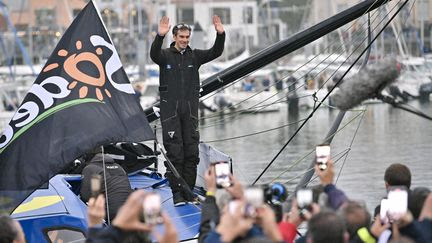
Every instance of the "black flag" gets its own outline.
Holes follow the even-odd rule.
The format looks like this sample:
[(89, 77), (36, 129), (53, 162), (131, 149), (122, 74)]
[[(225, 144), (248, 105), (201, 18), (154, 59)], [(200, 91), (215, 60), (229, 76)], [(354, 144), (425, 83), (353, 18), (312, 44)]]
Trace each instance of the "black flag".
[(138, 142), (153, 139), (153, 134), (140, 104), (135, 100), (133, 88), (127, 77), (115, 48), (92, 1), (91, 0), (75, 19), (61, 39), (0, 138), (0, 211), (6, 211), (10, 213), (33, 191), (45, 183), (53, 176), (71, 165), (72, 161), (95, 147), (115, 142)]

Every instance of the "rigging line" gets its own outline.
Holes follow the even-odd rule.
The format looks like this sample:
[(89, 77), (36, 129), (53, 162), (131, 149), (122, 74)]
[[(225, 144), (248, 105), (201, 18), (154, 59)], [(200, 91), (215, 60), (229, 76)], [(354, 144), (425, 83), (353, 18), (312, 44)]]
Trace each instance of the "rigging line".
[[(325, 85), (330, 79), (332, 77), (335, 75), (336, 71), (338, 71), (341, 66), (354, 54), (363, 42), (367, 39), (370, 44), (371, 38), (371, 34), (370, 27), (371, 25), (369, 13), (368, 14), (368, 19), (367, 24), (368, 22), (368, 27), (367, 29), (369, 33), (361, 42), (351, 53), (343, 62), (339, 68), (335, 71), (330, 76), (323, 84), (319, 89), (319, 90), (323, 88)], [(398, 0), (400, 1), (394, 5), (387, 14), (383, 16), (383, 17), (379, 22), (378, 24), (381, 24), (390, 13), (392, 11), (393, 11), (402, 0)], [(359, 69), (364, 68), (367, 62), (366, 57), (369, 57), (370, 53), (371, 45), (368, 46), (370, 47), (366, 47), (368, 51), (367, 50), (367, 54), (365, 58), (366, 61), (363, 62), (361, 67)], [(372, 22), (373, 23), (378, 18), (379, 14), (377, 14)], [(379, 26), (378, 25), (372, 30), (376, 30)], [(323, 68), (322, 72), (324, 70)], [(366, 32), (365, 30), (364, 33)]]
[[(371, 44), (369, 34), (368, 36), (363, 38), (361, 41), (361, 43), (357, 46), (356, 47), (342, 63), (330, 76), (323, 84), (315, 93), (316, 93), (324, 87), (327, 83), (336, 73), (346, 62), (360, 47), (363, 42), (367, 39), (369, 43), (366, 48), (367, 52), (370, 52)], [(401, 0), (391, 9), (390, 8), (389, 14), (385, 15), (379, 22), (378, 24), (381, 24), (390, 13), (392, 11), (396, 8), (397, 4), (399, 4)], [(375, 30), (380, 27), (378, 25), (372, 30)], [(374, 23), (376, 19), (378, 17), (377, 15), (373, 21)], [(380, 32), (379, 32), (377, 36), (379, 36), (382, 31)], [(335, 86), (338, 86), (338, 84), (335, 84)], [(324, 70), (323, 68), (320, 73)], [(364, 51), (363, 53), (359, 56), (363, 55)], [(344, 74), (344, 78), (345, 76), (347, 74)]]
[(203, 141), (206, 143), (212, 143), (226, 141), (243, 138), (260, 134), (265, 133), (283, 128), (289, 126), (297, 124), (307, 119), (300, 119), (298, 121), (282, 125), (282, 126), (275, 127), (270, 129), (264, 130), (258, 132), (246, 134), (244, 135), (227, 138), (215, 140)]
[(105, 147), (101, 146), (102, 159), (103, 173), (104, 184), (106, 205), (105, 204), (106, 208), (107, 218), (108, 225), (111, 225), (110, 215), (109, 208), (109, 203), (108, 192), (107, 181), (106, 170), (105, 157), (104, 148)]
[[(342, 155), (341, 158), (340, 158), (336, 161), (334, 162), (335, 166), (339, 161), (340, 160), (341, 160), (343, 156), (345, 156), (349, 153), (351, 149), (349, 148), (347, 152), (345, 153), (347, 154)], [(312, 178), (311, 179), (308, 183), (316, 180), (316, 179), (320, 176), (316, 175)]]
[[(301, 69), (301, 68), (309, 63), (317, 57), (318, 57), (318, 54), (316, 54), (313, 58), (309, 60), (305, 63), (296, 69), (293, 73), (294, 73)], [(326, 60), (331, 56), (329, 55), (308, 72), (304, 75), (304, 76), (308, 74)], [(271, 87), (275, 85), (277, 83), (281, 82), (281, 81), (291, 75), (288, 75), (271, 85), (269, 86)], [(332, 43), (325, 48), (324, 51), (327, 50), (334, 45), (337, 45)], [(366, 14), (370, 8), (378, 1), (376, 0), (375, 1), (365, 12)], [(233, 82), (236, 83), (244, 79), (242, 78), (241, 78), (236, 81)], [(347, 30), (351, 29), (354, 25), (354, 23), (347, 29)], [(338, 58), (334, 59), (329, 65), (335, 62)], [(341, 45), (339, 45), (338, 50), (340, 50), (341, 49)], [(264, 91), (264, 89), (259, 92), (257, 93), (260, 93)], [(242, 101), (235, 105), (237, 105), (243, 102), (244, 101)], [(256, 94), (252, 96), (248, 98), (248, 99), (256, 95), (258, 94)], [(230, 106), (226, 108), (233, 107), (231, 106)], [(249, 74), (247, 77), (250, 76)], [(203, 99), (206, 100), (207, 98)], [(388, 2), (387, 0), (386, 2)], [(364, 13), (363, 15), (365, 15)], [(224, 109), (226, 109), (225, 107)], [(362, 25), (363, 27), (363, 24)]]
[[(364, 69), (366, 66), (368, 62), (368, 60), (370, 56), (371, 50), (371, 46), (366, 53), (365, 57), (361, 66), (360, 69)], [(371, 28), (370, 13), (368, 12), (368, 43), (370, 43), (371, 42), (372, 34)]]
[[(227, 138), (220, 139), (214, 140), (202, 141), (205, 143), (212, 143), (226, 141), (248, 137), (257, 135), (280, 129), (296, 124), (300, 123), (300, 122), (305, 120), (306, 119), (302, 119), (295, 122), (290, 123), (280, 126), (269, 129), (268, 129), (253, 133), (250, 133), (243, 135)], [(335, 132), (335, 133), (328, 137), (333, 137), (339, 132), (343, 129), (350, 123), (360, 115), (357, 115), (341, 128)]]
[[(301, 162), (307, 157), (315, 151), (316, 150), (311, 150), (301, 158), (296, 161), (295, 162), (295, 163), (288, 168), (283, 172), (279, 174), (279, 175), (272, 179), (270, 183), (272, 183), (276, 181), (277, 179), (281, 178), (281, 176), (292, 169), (293, 167), (297, 165)], [(345, 149), (340, 152), (332, 156), (336, 158), (335, 160), (339, 159), (338, 158), (341, 154), (345, 154), (349, 149)], [(308, 170), (304, 172), (304, 174), (306, 173), (310, 170)], [(302, 175), (304, 175), (303, 174), (299, 174)], [(296, 178), (299, 176), (295, 177)]]
[[(350, 150), (351, 149), (355, 138), (359, 130), (361, 124), (364, 118), (366, 111), (366, 110), (362, 112), (362, 115), (356, 129), (353, 137), (349, 146)], [(343, 169), (347, 159), (349, 153), (347, 153), (345, 157), (344, 155), (344, 159), (343, 161), (340, 169), (337, 176), (334, 184), (336, 185)]]
[[(410, 8), (408, 13), (408, 17), (404, 20), (404, 25), (405, 27), (409, 16), (411, 15), (414, 5), (416, 2), (416, 0), (414, 0), (413, 3)], [(402, 30), (403, 32), (403, 28), (401, 26), (401, 29), (400, 29), (395, 37), (396, 37), (396, 41), (398, 42), (400, 41), (399, 39), (401, 35), (401, 32), (403, 36)], [(392, 11), (391, 9), (390, 11)], [(402, 53), (401, 54), (402, 56)]]
[[(360, 54), (350, 66), (348, 69), (337, 82), (326, 95), (321, 101), (322, 102), (328, 97), (335, 88), (339, 85), (342, 80), (346, 75), (358, 61), (361, 57), (374, 42), (377, 38), (384, 30), (406, 4), (409, 0), (405, 0), (405, 1), (401, 6), (393, 15), (389, 20), (368, 45)], [(281, 149), (260, 174), (256, 180), (254, 181), (252, 185), (254, 185), (261, 177), (273, 163), (291, 141), (298, 133), (304, 126), (313, 115), (316, 111), (321, 105), (321, 103), (319, 103), (315, 109), (314, 107), (314, 109), (308, 117), (300, 126), (285, 144)]]
[[(240, 113), (244, 111), (246, 111), (253, 110), (257, 104), (248, 108), (237, 111), (232, 112), (227, 114), (228, 116), (229, 117), (225, 117), (213, 122), (214, 123), (205, 126), (201, 126), (200, 129), (201, 130), (205, 129), (206, 128), (217, 126), (221, 124), (223, 124), (223, 122), (232, 117), (233, 118)], [(268, 104), (260, 106), (262, 108), (252, 112), (250, 113), (254, 114), (266, 108), (271, 105), (275, 104), (277, 102), (286, 102), (281, 100), (287, 99), (285, 98), (287, 97), (283, 97), (277, 100), (273, 103)], [(237, 118), (229, 120), (231, 122), (235, 120), (240, 117), (237, 117)], [(304, 98), (310, 96), (308, 95), (307, 96), (303, 96), (299, 98)], [(300, 86), (300, 87), (295, 90), (300, 89), (300, 88), (304, 86)], [(214, 116), (213, 116), (211, 117), (216, 117)], [(259, 104), (262, 102), (258, 103)]]
[[(298, 68), (292, 73), (294, 73), (310, 62), (317, 57), (318, 57), (318, 54), (316, 54), (313, 58), (309, 60)], [(329, 49), (331, 47), (337, 44), (333, 43), (324, 48), (324, 51)], [(319, 63), (318, 64), (318, 65), (311, 69), (314, 69), (320, 64), (326, 60), (331, 56), (329, 55)], [(377, 1), (374, 2), (365, 12), (365, 13), (369, 11), (369, 10)], [(347, 30), (351, 29), (354, 25), (354, 23), (349, 26)], [(338, 50), (342, 49), (341, 48), (341, 45), (339, 45)], [(338, 59), (336, 58), (335, 60), (330, 63), (333, 63)], [(291, 75), (287, 75), (287, 76), (283, 78), (284, 79)], [(272, 84), (270, 87), (274, 86), (276, 84)], [(234, 82), (237, 82), (241, 80), (241, 79), (238, 80)], [(278, 81), (276, 83), (280, 82), (282, 79)], [(311, 72), (309, 71), (307, 74), (308, 74)], [(364, 25), (363, 23), (362, 26)], [(387, 0), (386, 2), (388, 2)]]
[[(213, 123), (206, 126), (201, 127), (201, 129), (206, 128), (208, 128), (224, 124), (224, 122), (225, 118), (218, 120)], [(254, 108), (249, 108), (245, 109), (237, 111), (230, 113), (226, 114), (228, 115), (233, 114), (235, 115), (235, 113), (241, 114), (243, 112), (249, 111), (253, 109)], [(269, 105), (276, 104), (276, 102), (270, 104), (261, 106), (261, 109), (257, 110), (261, 110), (269, 106)], [(304, 95), (306, 96), (297, 97), (297, 99), (304, 98), (306, 98), (310, 96), (311, 95)], [(285, 103), (285, 101), (277, 101), (277, 103)], [(252, 112), (250, 113), (253, 114), (258, 111), (256, 110)], [(229, 121), (233, 121), (237, 119), (233, 119)], [(235, 116), (230, 116), (233, 117)]]
[[(287, 184), (294, 180), (295, 179), (300, 178), (298, 177), (302, 176), (311, 171), (315, 169), (313, 168), (307, 170), (302, 173), (295, 176), (283, 183), (283, 184)], [(340, 159), (347, 153), (349, 152), (350, 148), (348, 148), (344, 150), (337, 155), (340, 155), (340, 157), (336, 158), (335, 157), (334, 164), (337, 164)], [(315, 176), (314, 178), (309, 181), (313, 181), (314, 179), (318, 177), (319, 176)]]
[[(344, 129), (362, 114), (360, 113), (359, 113), (350, 120), (340, 128), (328, 137), (329, 138), (333, 137), (338, 133), (342, 131)], [(276, 177), (276, 179), (283, 175), (285, 173), (289, 171), (292, 167), (298, 163), (299, 163), (313, 152), (315, 150), (310, 150), (307, 154), (298, 160), (294, 162), (294, 165), (290, 167), (286, 170), (279, 174), (280, 175)]]
[[(251, 108), (244, 108), (246, 109), (236, 110), (228, 113), (224, 113), (222, 114), (225, 115), (229, 115), (239, 113), (247, 112), (253, 109)], [(286, 101), (284, 100), (280, 100), (268, 104), (262, 105), (255, 107), (256, 108), (265, 108), (271, 105), (276, 104), (286, 103)], [(220, 116), (222, 113), (223, 112), (216, 112), (216, 114), (212, 116), (212, 118), (216, 117), (220, 117)], [(312, 95), (303, 95), (305, 96), (296, 97), (296, 99), (305, 98), (306, 98)], [(207, 126), (203, 126), (205, 127), (200, 127), (203, 128), (207, 128)], [(218, 125), (222, 123), (219, 123), (215, 125)]]
[[(347, 59), (346, 58), (340, 66), (335, 70), (323, 84), (320, 88), (319, 90), (325, 86), (325, 85), (336, 73), (345, 63), (348, 60), (349, 56), (350, 58), (360, 46), (362, 44), (359, 44), (355, 50), (349, 55)], [(312, 68), (300, 78), (303, 78), (314, 70), (321, 64), (331, 56), (332, 55), (329, 55), (325, 58), (319, 63)], [(251, 109), (255, 106), (260, 104), (272, 98), (277, 95), (285, 89), (289, 88), (288, 86), (280, 91), (275, 94), (274, 94), (262, 101), (258, 103), (251, 107), (249, 108)], [(338, 57), (331, 62), (324, 68), (316, 74), (316, 75), (312, 77), (315, 78), (337, 60), (342, 54), (339, 54)], [(240, 104), (245, 101), (257, 95), (262, 92), (264, 91), (262, 89), (261, 91), (236, 104), (229, 106), (229, 107), (233, 107)], [(312, 60), (318, 56), (317, 54), (316, 56), (298, 68), (292, 73), (294, 73), (300, 69)], [(378, 14), (374, 17), (373, 23), (378, 18)], [(281, 81), (292, 74), (286, 76), (278, 81), (277, 82)], [(230, 117), (226, 117), (226, 118), (221, 119), (221, 121), (228, 119)], [(297, 80), (297, 81), (290, 85), (293, 85), (297, 83), (300, 79)], [(286, 97), (282, 97), (277, 100), (278, 101), (285, 98)], [(379, 23), (380, 23), (384, 20), (385, 16), (384, 17)], [(259, 110), (256, 111), (252, 113), (255, 113), (261, 111)], [(362, 42), (364, 42), (366, 38), (363, 38)], [(207, 117), (204, 117), (200, 119), (207, 119)], [(396, 7), (394, 7), (389, 11), (391, 11)], [(276, 84), (273, 84), (269, 87), (271, 87)], [(269, 106), (273, 104), (270, 104), (266, 106)], [(228, 107), (223, 109), (224, 110), (228, 108)], [(330, 46), (326, 47), (329, 48)], [(339, 48), (340, 50), (340, 45)], [(296, 90), (292, 91), (293, 92)], [(317, 90), (315, 93), (316, 94)], [(315, 101), (317, 100), (316, 98)], [(210, 116), (213, 117), (215, 116)]]

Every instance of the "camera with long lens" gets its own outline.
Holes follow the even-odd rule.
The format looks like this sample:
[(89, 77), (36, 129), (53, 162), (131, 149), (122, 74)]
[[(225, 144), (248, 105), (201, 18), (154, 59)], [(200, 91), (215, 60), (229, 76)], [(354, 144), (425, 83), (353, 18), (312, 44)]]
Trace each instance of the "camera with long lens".
[(282, 220), (283, 210), (282, 203), (287, 199), (288, 195), (287, 189), (286, 188), (283, 184), (279, 183), (274, 183), (264, 186), (264, 195), (266, 203), (269, 204), (275, 213), (276, 219), (278, 223)]
[(285, 201), (288, 195), (286, 187), (282, 184), (277, 182), (275, 183), (274, 183), (264, 186), (264, 193), (265, 201), (270, 204), (277, 203), (281, 203)]

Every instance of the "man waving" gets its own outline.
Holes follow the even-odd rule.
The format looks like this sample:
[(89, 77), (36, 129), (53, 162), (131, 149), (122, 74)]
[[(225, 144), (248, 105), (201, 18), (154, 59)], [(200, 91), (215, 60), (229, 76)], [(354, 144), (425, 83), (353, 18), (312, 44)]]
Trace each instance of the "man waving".
[[(191, 30), (189, 25), (182, 23), (175, 25), (172, 30), (174, 42), (172, 42), (169, 48), (161, 49), (164, 37), (171, 28), (168, 17), (164, 16), (160, 21), (157, 34), (151, 48), (150, 54), (151, 58), (160, 68), (160, 111), (164, 146), (167, 151), (167, 156), (181, 176), (192, 190), (195, 185), (197, 170), (197, 165), (199, 162), (199, 152), (198, 145), (199, 141), (198, 120), (198, 113), (200, 82), (198, 69), (201, 65), (211, 61), (220, 56), (223, 52), (225, 39), (225, 32), (219, 16), (213, 16), (213, 24), (217, 33), (215, 42), (212, 48), (207, 50), (191, 49), (189, 45)], [(180, 190), (179, 183), (173, 175), (168, 167), (165, 177), (169, 180), (173, 195), (174, 206), (179, 206), (196, 200)]]

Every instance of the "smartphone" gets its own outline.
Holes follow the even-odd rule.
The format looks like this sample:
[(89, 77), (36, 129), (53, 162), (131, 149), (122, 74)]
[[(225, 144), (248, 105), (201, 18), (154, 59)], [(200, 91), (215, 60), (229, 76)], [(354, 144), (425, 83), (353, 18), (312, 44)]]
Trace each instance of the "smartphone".
[(233, 184), (232, 183), (229, 176), (230, 174), (230, 170), (228, 161), (219, 161), (221, 162), (217, 162), (213, 163), (215, 167), (216, 183), (217, 188), (224, 188), (229, 187)]
[(389, 222), (388, 214), (388, 210), (390, 205), (389, 204), (388, 199), (383, 199), (381, 200), (380, 209), (380, 218), (382, 223), (385, 224)]
[(246, 187), (244, 194), (246, 202), (256, 208), (261, 207), (264, 203), (264, 192), (263, 188), (257, 187), (248, 187), (247, 189)]
[(296, 194), (297, 206), (299, 210), (299, 213), (300, 217), (304, 219), (305, 218), (304, 216), (306, 212), (311, 212), (312, 210), (313, 197), (313, 193), (311, 189), (299, 189)]
[(313, 202), (313, 193), (311, 189), (301, 189), (297, 191), (296, 196), (297, 204), (299, 209), (309, 209), (311, 206)]
[(236, 200), (231, 200), (230, 202), (229, 200), (228, 207), (228, 212), (229, 210), (230, 214), (234, 214), (238, 211), (236, 210), (242, 210), (243, 212), (241, 213), (244, 213), (244, 208), (239, 208), (240, 204), (240, 201)]
[(399, 219), (407, 212), (408, 202), (408, 193), (406, 188), (404, 187), (390, 187), (388, 193), (387, 197), (388, 203), (389, 205), (387, 214), (391, 223)]
[(245, 217), (253, 218), (256, 217), (256, 207), (255, 207), (249, 203), (246, 203), (244, 207), (240, 207), (240, 201), (236, 200), (233, 200), (228, 203), (228, 209), (230, 213), (230, 214), (234, 214), (240, 210), (240, 213)]
[(143, 213), (144, 221), (146, 224), (155, 225), (160, 224), (164, 221), (163, 220), (161, 213), (161, 199), (158, 193), (150, 193), (145, 196), (143, 203)]
[(327, 164), (330, 159), (330, 146), (328, 145), (319, 145), (317, 146), (316, 147), (316, 163), (317, 163), (320, 170), (324, 170), (327, 169)]
[(92, 174), (90, 181), (91, 197), (96, 198), (101, 192), (101, 190), (102, 176), (98, 174), (94, 174), (93, 176)]

